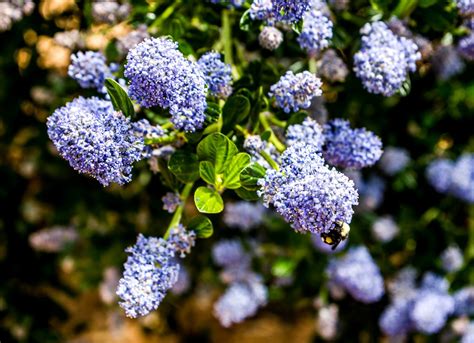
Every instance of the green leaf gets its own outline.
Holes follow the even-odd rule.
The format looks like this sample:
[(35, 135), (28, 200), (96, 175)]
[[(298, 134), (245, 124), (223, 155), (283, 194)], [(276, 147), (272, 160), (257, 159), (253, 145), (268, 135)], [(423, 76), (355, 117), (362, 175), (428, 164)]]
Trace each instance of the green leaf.
[(308, 117), (308, 113), (304, 111), (300, 111), (295, 113), (294, 113), (289, 119), (287, 122), (287, 128), (292, 125), (299, 124), (300, 124)]
[(242, 95), (236, 95), (229, 98), (226, 102), (223, 108), (222, 113), (223, 123), (222, 132), (226, 133), (233, 129), (233, 127), (241, 122), (250, 114), (251, 104), (248, 98)]
[(231, 161), (233, 156), (237, 154), (238, 150), (234, 143), (230, 139), (224, 135), (220, 133), (213, 133), (206, 137), (198, 144), (197, 149), (197, 153), (200, 160), (204, 160), (212, 162), (215, 168), (216, 174), (221, 174), (227, 168)]
[(272, 130), (270, 129), (266, 130), (265, 130), (260, 136), (262, 140), (268, 142), (272, 135)]
[(222, 212), (224, 208), (224, 204), (222, 198), (218, 192), (212, 189), (205, 187), (199, 187), (194, 194), (194, 198), (195, 204), (199, 212), (203, 213), (214, 214)]
[(391, 14), (400, 18), (403, 18), (409, 15), (414, 11), (417, 5), (418, 0), (400, 0), (397, 6)]
[(212, 163), (208, 161), (201, 161), (199, 167), (199, 172), (202, 179), (209, 184), (214, 185), (215, 185), (216, 179), (215, 171), (214, 167)]
[(247, 190), (251, 191), (255, 191), (259, 188), (258, 184), (258, 180), (264, 177), (266, 173), (266, 169), (257, 163), (253, 163), (247, 167), (241, 172), (240, 177), (241, 186)]
[(196, 234), (198, 238), (208, 238), (212, 236), (213, 232), (213, 225), (211, 221), (208, 217), (200, 215), (195, 217), (189, 222), (187, 226), (188, 230), (193, 230)]
[(236, 194), (241, 198), (244, 200), (249, 201), (254, 201), (259, 200), (259, 197), (256, 191), (254, 191), (248, 190), (242, 187), (240, 188), (235, 190)]
[(296, 32), (298, 35), (301, 34), (303, 27), (303, 20), (301, 20), (296, 23), (292, 24), (292, 28), (294, 32)]
[(419, 4), (420, 7), (425, 8), (429, 7), (437, 3), (438, 0), (419, 0), (418, 4)]
[(296, 267), (296, 261), (286, 258), (279, 258), (272, 266), (272, 274), (277, 277), (291, 277)]
[(114, 80), (108, 77), (105, 81), (105, 85), (113, 106), (116, 111), (120, 111), (127, 117), (133, 118), (135, 116), (135, 112), (131, 101), (124, 89)]
[(199, 163), (197, 155), (187, 151), (178, 150), (171, 156), (168, 165), (169, 170), (181, 181), (185, 183), (193, 182), (199, 179)]
[(221, 116), (221, 110), (218, 104), (214, 103), (208, 103), (208, 105), (205, 112), (206, 116), (205, 123), (207, 125), (209, 125), (218, 121), (220, 116)]
[(250, 164), (251, 158), (249, 154), (245, 153), (238, 153), (232, 158), (231, 162), (227, 168), (224, 173), (224, 187), (230, 189), (236, 189), (241, 187), (240, 176), (241, 172)]
[(160, 171), (160, 175), (163, 182), (167, 186), (172, 189), (177, 189), (179, 182), (176, 178), (170, 171), (167, 164), (169, 162), (162, 158), (158, 158), (158, 166)]

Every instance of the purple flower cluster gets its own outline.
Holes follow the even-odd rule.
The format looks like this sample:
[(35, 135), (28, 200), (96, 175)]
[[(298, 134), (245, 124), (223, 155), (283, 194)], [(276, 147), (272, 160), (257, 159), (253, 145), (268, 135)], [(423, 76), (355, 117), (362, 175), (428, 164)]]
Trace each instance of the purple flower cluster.
[(466, 16), (474, 16), (474, 2), (471, 0), (456, 0), (456, 3), (458, 8), (461, 15)]
[(461, 339), (460, 343), (470, 343), (474, 342), (474, 322), (472, 321), (471, 321), (463, 335)]
[(287, 71), (285, 75), (281, 77), (277, 83), (271, 86), (269, 96), (276, 98), (277, 106), (287, 113), (299, 111), (301, 109), (306, 109), (310, 107), (312, 99), (317, 96), (321, 96), (322, 92), (321, 88), (322, 84), (320, 79), (308, 71), (305, 71), (301, 73), (295, 74), (291, 71)]
[(281, 21), (287, 23), (295, 23), (301, 20), (306, 12), (310, 9), (311, 0), (272, 0), (272, 11), (273, 17), (275, 17), (277, 21)]
[(268, 295), (267, 290), (260, 276), (252, 272), (250, 268), (251, 258), (238, 240), (226, 240), (218, 242), (213, 248), (212, 253), (215, 263), (224, 268), (221, 277), (224, 282), (231, 285), (214, 305), (214, 314), (223, 327), (227, 327), (240, 322), (256, 313), (258, 309), (266, 304)]
[(210, 2), (216, 4), (220, 4), (220, 3), (229, 5), (235, 7), (241, 7), (245, 1), (246, 0), (210, 0)]
[(66, 227), (56, 226), (54, 227), (48, 228), (37, 231), (29, 235), (29, 243), (32, 248), (37, 251), (47, 252), (51, 253), (58, 252), (62, 250), (69, 245), (77, 241), (79, 237), (78, 233), (74, 227)]
[(456, 291), (453, 295), (454, 300), (455, 304), (454, 314), (460, 316), (469, 316), (474, 315), (474, 286), (469, 286)]
[(210, 94), (219, 98), (226, 99), (232, 92), (232, 73), (231, 66), (221, 61), (221, 54), (216, 52), (208, 52), (201, 57), (197, 62), (198, 65), (204, 75), (205, 80), (209, 88)]
[(361, 50), (354, 55), (354, 70), (356, 74), (361, 80), (364, 86), (370, 93), (381, 94), (388, 96), (395, 94), (400, 88), (405, 80), (409, 71), (416, 71), (416, 61), (422, 57), (416, 45), (411, 40), (404, 37), (397, 37), (388, 27), (384, 22), (375, 22), (373, 23), (368, 23), (361, 29), (362, 37), (362, 45)]
[(122, 37), (118, 38), (117, 43), (117, 49), (122, 55), (126, 55), (130, 49), (134, 48), (137, 45), (146, 39), (151, 37), (150, 36), (147, 31), (147, 25), (140, 25), (134, 30)]
[(372, 233), (376, 240), (383, 243), (391, 241), (399, 232), (399, 228), (396, 223), (391, 216), (385, 216), (379, 218), (373, 223), (372, 228)]
[(88, 51), (84, 52), (80, 52), (71, 55), (71, 63), (68, 69), (68, 75), (76, 81), (83, 88), (94, 88), (103, 93), (106, 92), (104, 85), (105, 79), (112, 77), (111, 71), (107, 65), (105, 56), (101, 52)]
[(179, 194), (172, 192), (167, 192), (162, 198), (163, 205), (163, 209), (167, 211), (168, 213), (172, 213), (176, 211), (177, 207), (181, 205), (181, 200)]
[(237, 202), (226, 204), (224, 212), (223, 220), (226, 225), (231, 228), (235, 228), (239, 229), (243, 231), (247, 231), (260, 225), (263, 221), (263, 217), (265, 213), (265, 208), (259, 203), (252, 203), (244, 201)]
[(131, 181), (132, 164), (142, 158), (143, 140), (136, 136), (131, 121), (119, 112), (115, 112), (111, 103), (97, 98), (86, 98), (78, 97), (57, 110), (47, 119), (48, 134), (58, 150), (60, 155), (68, 161), (72, 168), (82, 173), (88, 174), (97, 179), (102, 185), (106, 186), (113, 182), (120, 184), (124, 184)]
[(144, 107), (151, 107), (158, 106), (164, 109), (168, 109), (172, 117), (171, 120), (177, 129), (192, 132), (202, 128), (205, 118), (204, 112), (207, 106), (206, 101), (207, 88), (205, 79), (203, 74), (196, 64), (186, 59), (178, 49), (177, 43), (167, 38), (152, 38), (145, 40), (129, 51), (125, 68), (125, 75), (130, 81), (129, 91), (130, 97)]
[[(142, 119), (132, 123), (133, 127), (134, 134), (143, 142), (147, 139), (157, 138), (161, 137), (165, 135), (165, 131), (161, 127), (157, 125), (153, 125), (146, 119)], [(142, 158), (150, 158), (153, 154), (153, 148), (149, 145), (145, 145), (142, 151)]]
[(443, 80), (447, 80), (456, 75), (460, 74), (464, 70), (465, 66), (464, 62), (461, 58), (457, 49), (451, 45), (442, 45), (437, 47), (432, 56), (431, 55), (431, 60), (433, 67), (438, 79)]
[(461, 251), (458, 246), (453, 245), (446, 248), (441, 255), (441, 261), (443, 270), (449, 273), (454, 272), (460, 270), (464, 262), (463, 256)]
[(386, 147), (379, 162), (379, 166), (382, 171), (386, 174), (390, 176), (394, 175), (405, 168), (410, 161), (410, 157), (408, 151), (404, 149), (396, 147)]
[(349, 72), (348, 68), (344, 62), (337, 54), (335, 50), (331, 49), (324, 52), (320, 61), (319, 62), (318, 75), (327, 80), (331, 82), (344, 82)]
[(104, 23), (113, 24), (126, 19), (129, 15), (131, 11), (131, 7), (129, 3), (125, 2), (121, 4), (114, 0), (103, 1), (101, 0), (97, 0), (92, 3), (92, 16), (95, 22), (100, 23)]
[(374, 262), (366, 247), (360, 246), (359, 247), (351, 248), (344, 257), (337, 259), (332, 259), (329, 263), (327, 271), (330, 281), (331, 282), (343, 288), (357, 300), (366, 303), (378, 302), (385, 292), (383, 279), (378, 267)]
[(461, 39), (458, 44), (458, 50), (461, 55), (467, 60), (471, 61), (474, 60), (474, 34), (472, 31), (469, 35)]
[(310, 118), (306, 118), (301, 124), (297, 124), (291, 125), (287, 128), (286, 137), (285, 135), (287, 146), (291, 146), (297, 143), (308, 143), (316, 146), (321, 152), (323, 147), (325, 140), (323, 133), (323, 128), (314, 120)]
[(273, 160), (278, 161), (280, 157), (279, 153), (273, 145), (263, 141), (260, 136), (256, 135), (249, 135), (245, 140), (243, 146), (246, 151), (251, 155), (253, 162), (256, 162), (267, 169), (272, 167), (268, 163), (260, 154), (262, 151), (268, 154)]
[(283, 35), (281, 31), (274, 27), (270, 26), (265, 26), (262, 30), (259, 35), (259, 45), (265, 49), (272, 51), (276, 49), (280, 46), (283, 41)]
[(182, 225), (179, 225), (172, 229), (168, 239), (157, 238), (153, 237), (147, 238), (139, 234), (135, 245), (126, 249), (129, 256), (124, 266), (124, 271), (123, 276), (120, 280), (117, 289), (117, 294), (122, 300), (119, 304), (125, 311), (127, 316), (134, 318), (145, 315), (153, 310), (157, 309), (166, 294), (178, 281), (180, 266), (175, 258), (176, 252), (182, 257), (189, 252), (195, 241), (196, 236), (193, 231), (186, 231)]
[(254, 0), (252, 4), (251, 5), (249, 12), (250, 18), (253, 20), (262, 20), (260, 21), (266, 20), (268, 21), (272, 16), (273, 15), (272, 10), (273, 7), (272, 0)]
[(382, 143), (379, 137), (364, 128), (352, 129), (348, 121), (340, 119), (335, 119), (324, 125), (324, 132), (326, 143), (324, 148), (323, 155), (327, 162), (334, 166), (351, 169), (361, 169), (374, 164), (378, 161), (382, 154)]
[(333, 24), (329, 18), (320, 11), (314, 9), (307, 12), (304, 16), (303, 28), (297, 39), (301, 48), (307, 51), (309, 55), (314, 55), (328, 47), (333, 35), (332, 28), (333, 30)]
[(353, 211), (352, 207), (358, 203), (358, 195), (353, 183), (343, 174), (326, 166), (323, 159), (319, 154), (319, 149), (312, 144), (298, 143), (285, 150), (281, 157), (280, 170), (268, 170), (264, 178), (259, 180), (260, 189), (259, 193), (263, 198), (265, 206), (273, 205), (277, 212), (298, 232), (320, 233), (329, 231), (334, 228), (336, 221), (351, 222)]
[(235, 323), (239, 323), (249, 317), (255, 315), (260, 307), (264, 306), (267, 302), (268, 293), (266, 288), (262, 283), (258, 282), (246, 283), (238, 282), (232, 284), (214, 305), (214, 314), (223, 327), (229, 327)]
[(432, 334), (440, 331), (445, 324), (448, 318), (454, 312), (454, 299), (448, 294), (449, 283), (443, 278), (431, 273), (426, 273), (418, 289), (415, 288), (414, 276), (408, 280), (402, 279), (398, 282), (404, 282), (403, 286), (399, 285), (398, 289), (403, 288), (410, 291), (396, 293), (392, 293), (392, 303), (385, 310), (382, 314), (379, 320), (379, 324), (383, 332), (390, 336), (398, 336), (403, 335), (411, 331), (416, 331), (428, 334)]
[(24, 15), (30, 15), (34, 9), (35, 5), (34, 0), (12, 0), (8, 1), (4, 1), (0, 2), (0, 32), (7, 31), (12, 27), (13, 23), (18, 21), (22, 19)]
[(383, 202), (386, 185), (385, 180), (375, 175), (371, 175), (367, 181), (363, 180), (360, 180), (360, 184), (356, 183), (356, 185), (360, 195), (360, 204), (357, 208), (358, 211), (372, 211), (378, 208), (381, 204)]
[(440, 193), (448, 193), (469, 203), (474, 203), (474, 154), (470, 153), (465, 153), (459, 157), (457, 161), (453, 162), (446, 159), (437, 159), (430, 163), (426, 170), (426, 176), (429, 183)]
[(171, 289), (178, 279), (179, 266), (173, 259), (175, 252), (172, 246), (165, 240), (152, 237), (147, 238), (140, 234), (135, 245), (126, 249), (126, 252), (130, 254), (124, 266), (125, 270), (117, 288), (117, 294), (122, 300), (119, 304), (125, 311), (127, 316), (133, 318), (143, 316), (156, 309), (166, 295), (167, 291)]

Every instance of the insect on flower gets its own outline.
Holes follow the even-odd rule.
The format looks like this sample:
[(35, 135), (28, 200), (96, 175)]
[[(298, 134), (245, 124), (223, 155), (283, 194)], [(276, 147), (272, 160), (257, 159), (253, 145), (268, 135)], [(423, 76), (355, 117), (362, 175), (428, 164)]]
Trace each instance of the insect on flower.
[(321, 233), (321, 238), (324, 243), (332, 246), (332, 250), (335, 250), (337, 247), (341, 242), (342, 241), (346, 240), (349, 235), (350, 230), (350, 226), (346, 223), (342, 221), (336, 221), (335, 224), (336, 225), (333, 229), (326, 233)]

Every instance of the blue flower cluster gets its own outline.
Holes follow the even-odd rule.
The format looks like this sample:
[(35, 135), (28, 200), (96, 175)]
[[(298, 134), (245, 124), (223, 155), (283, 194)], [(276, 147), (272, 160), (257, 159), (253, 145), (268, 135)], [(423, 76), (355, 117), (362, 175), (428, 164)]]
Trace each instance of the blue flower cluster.
[(280, 46), (283, 41), (283, 35), (281, 31), (276, 28), (272, 26), (265, 26), (262, 30), (259, 35), (259, 45), (265, 49), (272, 51), (276, 49)]
[(213, 248), (212, 253), (215, 263), (224, 268), (221, 277), (224, 282), (231, 285), (214, 305), (214, 314), (219, 321), (224, 327), (228, 327), (233, 324), (241, 322), (245, 319), (255, 314), (259, 308), (266, 304), (268, 295), (267, 288), (263, 283), (261, 277), (251, 271), (251, 257), (244, 249), (239, 240), (226, 240), (218, 242)]
[(471, 61), (474, 60), (474, 33), (471, 32), (469, 35), (463, 38), (459, 41), (458, 48), (459, 53), (467, 60)]
[(384, 216), (379, 218), (373, 223), (372, 228), (372, 234), (376, 240), (383, 243), (391, 241), (394, 237), (398, 235), (399, 231), (399, 228), (394, 220), (391, 216)]
[[(165, 131), (161, 127), (157, 125), (153, 125), (146, 119), (142, 119), (132, 123), (134, 134), (138, 137), (143, 141), (147, 139), (157, 138), (161, 137), (165, 135)], [(153, 154), (153, 148), (149, 145), (145, 145), (142, 151), (142, 158), (150, 158)]]
[[(416, 331), (428, 334), (432, 334), (440, 331), (444, 326), (448, 318), (454, 312), (454, 299), (448, 292), (449, 285), (446, 279), (431, 273), (426, 273), (423, 278), (420, 287), (416, 290), (414, 279), (409, 281), (410, 285), (405, 285), (405, 288), (410, 288), (410, 291), (402, 293), (392, 293), (391, 296), (392, 303), (387, 307), (380, 317), (379, 324), (383, 332), (390, 336), (396, 336), (403, 335), (411, 331)], [(406, 283), (406, 280), (398, 280)]]
[(474, 203), (474, 154), (470, 153), (465, 153), (459, 157), (457, 161), (453, 162), (446, 159), (437, 159), (430, 163), (426, 170), (426, 176), (428, 181), (438, 192), (450, 194), (469, 203)]
[(231, 95), (232, 91), (232, 73), (231, 66), (221, 61), (221, 54), (217, 52), (208, 52), (199, 59), (197, 63), (203, 73), (211, 95), (224, 99)]
[(466, 16), (474, 16), (474, 2), (471, 0), (456, 0), (456, 3), (458, 8), (461, 15)]
[(431, 58), (432, 65), (437, 76), (441, 80), (447, 80), (456, 75), (460, 74), (465, 68), (465, 64), (462, 59), (457, 49), (451, 45), (440, 45), (434, 52)]
[(172, 192), (167, 192), (162, 198), (163, 205), (163, 209), (167, 211), (168, 213), (172, 213), (176, 211), (177, 207), (181, 204), (181, 200), (179, 194)]
[(453, 294), (455, 305), (454, 314), (458, 316), (469, 316), (474, 315), (474, 286), (469, 286), (460, 289)]
[(107, 66), (105, 57), (101, 52), (87, 51), (85, 52), (80, 52), (71, 55), (71, 63), (68, 69), (68, 75), (76, 81), (83, 88), (94, 88), (103, 93), (107, 93), (104, 85), (105, 79), (112, 77), (111, 69)]
[(461, 339), (460, 343), (470, 343), (474, 342), (474, 322), (471, 321)]
[(58, 150), (60, 155), (68, 161), (72, 168), (82, 173), (88, 174), (97, 179), (102, 185), (107, 186), (113, 182), (120, 184), (124, 184), (131, 181), (132, 164), (142, 158), (142, 152), (144, 147), (143, 140), (136, 136), (131, 121), (119, 112), (115, 112), (111, 103), (97, 98), (86, 98), (78, 97), (57, 110), (47, 119), (48, 134)]
[(297, 40), (301, 48), (306, 50), (310, 55), (314, 55), (328, 47), (333, 35), (332, 28), (333, 30), (333, 24), (329, 18), (320, 11), (314, 9), (307, 12), (304, 16), (304, 20), (301, 33), (298, 37)]
[(287, 113), (299, 111), (301, 109), (306, 109), (310, 107), (312, 99), (317, 96), (321, 96), (322, 92), (321, 88), (322, 84), (320, 79), (308, 71), (305, 71), (301, 73), (295, 74), (291, 71), (287, 71), (285, 75), (281, 77), (277, 83), (271, 86), (269, 96), (276, 98), (277, 105)]
[(287, 23), (295, 23), (301, 20), (306, 12), (310, 9), (311, 0), (272, 0), (272, 12), (277, 21), (281, 21)]
[(223, 4), (227, 4), (234, 7), (241, 7), (245, 1), (246, 0), (210, 0), (211, 3), (218, 4), (222, 3)]
[(361, 29), (362, 37), (362, 45), (361, 50), (354, 55), (354, 70), (356, 74), (361, 80), (364, 86), (370, 93), (381, 94), (388, 96), (395, 94), (400, 88), (405, 80), (408, 72), (416, 70), (416, 63), (421, 57), (417, 47), (411, 40), (404, 37), (397, 37), (388, 27), (384, 22), (375, 22), (373, 23), (368, 23)]
[(344, 82), (349, 73), (349, 71), (346, 65), (343, 60), (339, 57), (334, 49), (329, 49), (323, 53), (321, 60), (319, 62), (318, 72), (317, 72), (319, 76), (331, 82)]
[(461, 251), (458, 246), (453, 245), (446, 248), (441, 255), (441, 261), (443, 270), (449, 273), (454, 272), (460, 270), (464, 262), (463, 256)]
[(324, 125), (324, 133), (326, 141), (323, 153), (324, 157), (328, 163), (334, 166), (351, 169), (360, 169), (375, 164), (380, 158), (382, 154), (382, 143), (379, 137), (364, 128), (352, 129), (348, 121), (340, 119), (335, 119)]
[(408, 152), (406, 149), (395, 147), (386, 147), (379, 162), (379, 166), (382, 171), (387, 175), (392, 176), (396, 174), (400, 171), (404, 169), (410, 161), (410, 157)]
[(218, 319), (222, 326), (229, 327), (235, 323), (239, 323), (249, 317), (255, 315), (260, 307), (264, 306), (267, 302), (268, 293), (266, 288), (262, 283), (256, 282), (248, 283), (238, 282), (232, 284), (214, 305), (214, 314)]
[(265, 213), (265, 208), (259, 203), (252, 203), (245, 201), (240, 201), (238, 202), (230, 203), (225, 205), (224, 215), (223, 220), (226, 225), (231, 228), (235, 228), (239, 229), (243, 231), (247, 231), (260, 225), (263, 221), (263, 217)]
[(180, 266), (175, 258), (176, 252), (182, 257), (189, 252), (195, 241), (196, 236), (193, 231), (186, 231), (182, 225), (179, 225), (172, 229), (168, 239), (157, 238), (153, 237), (147, 238), (139, 234), (135, 245), (126, 249), (126, 252), (130, 254), (124, 266), (124, 271), (123, 276), (119, 281), (117, 289), (117, 294), (122, 300), (119, 304), (125, 311), (127, 316), (134, 318), (145, 315), (158, 308), (166, 294), (178, 281)]
[(145, 40), (129, 51), (124, 75), (130, 80), (129, 93), (130, 97), (144, 107), (151, 107), (158, 106), (164, 109), (168, 109), (172, 117), (171, 120), (177, 129), (192, 132), (202, 128), (205, 118), (207, 88), (205, 79), (203, 74), (196, 64), (185, 58), (178, 48), (177, 43), (167, 38), (152, 38)]
[(285, 136), (286, 140), (287, 146), (291, 146), (297, 143), (309, 143), (317, 147), (321, 152), (325, 142), (325, 138), (323, 133), (323, 129), (318, 122), (310, 118), (306, 118), (301, 124), (297, 124), (291, 125), (288, 128)]
[(355, 299), (364, 303), (371, 303), (379, 301), (384, 294), (384, 281), (377, 265), (375, 264), (366, 247), (362, 246), (358, 246), (350, 249), (344, 257), (337, 259), (332, 259), (329, 263), (327, 270), (330, 282), (341, 287), (345, 290)]
[(165, 240), (152, 237), (147, 238), (140, 234), (135, 245), (126, 249), (126, 252), (130, 254), (124, 266), (125, 270), (123, 276), (120, 280), (117, 289), (117, 294), (122, 300), (119, 304), (125, 311), (127, 316), (134, 318), (145, 315), (158, 308), (166, 294), (178, 280), (179, 266), (173, 259), (175, 252), (172, 246), (168, 244)]
[(265, 206), (273, 205), (278, 213), (298, 232), (322, 233), (334, 229), (336, 221), (351, 222), (353, 211), (352, 207), (358, 203), (358, 194), (354, 187), (354, 183), (343, 174), (326, 166), (323, 159), (319, 154), (319, 149), (312, 144), (298, 143), (285, 150), (281, 157), (280, 170), (268, 170), (264, 178), (259, 180), (260, 189), (259, 194), (263, 199)]
[(251, 5), (249, 12), (250, 18), (253, 20), (259, 20), (263, 21), (264, 20), (268, 21), (272, 16), (273, 14), (272, 10), (273, 6), (272, 0), (254, 0), (252, 4)]

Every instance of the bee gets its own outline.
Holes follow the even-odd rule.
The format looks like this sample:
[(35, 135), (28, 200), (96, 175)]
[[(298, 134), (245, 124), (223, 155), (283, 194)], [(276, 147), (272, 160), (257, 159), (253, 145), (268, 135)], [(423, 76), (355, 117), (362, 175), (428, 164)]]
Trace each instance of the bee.
[(335, 222), (335, 226), (333, 229), (326, 233), (322, 233), (321, 236), (322, 241), (327, 244), (331, 246), (332, 246), (332, 250), (335, 250), (340, 243), (340, 242), (346, 240), (349, 235), (350, 230), (350, 226), (346, 223), (342, 221), (337, 221)]

